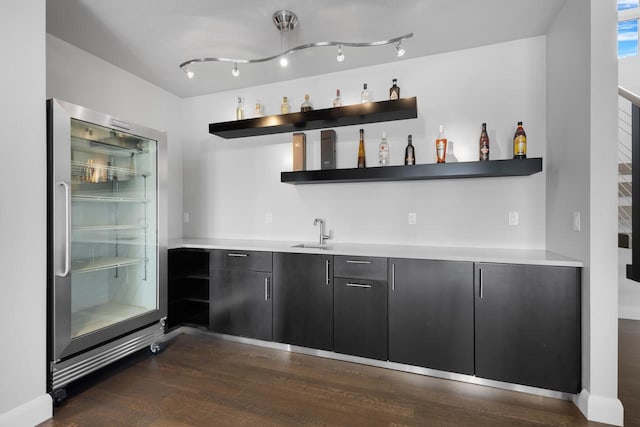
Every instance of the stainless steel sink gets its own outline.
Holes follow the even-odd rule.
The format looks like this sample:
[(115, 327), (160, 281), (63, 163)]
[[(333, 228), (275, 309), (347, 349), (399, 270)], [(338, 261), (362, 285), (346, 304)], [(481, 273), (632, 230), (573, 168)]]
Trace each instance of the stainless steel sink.
[(311, 243), (303, 243), (296, 245), (295, 245), (291, 247), (298, 248), (308, 248), (319, 249), (328, 250), (332, 249), (331, 247), (325, 244)]

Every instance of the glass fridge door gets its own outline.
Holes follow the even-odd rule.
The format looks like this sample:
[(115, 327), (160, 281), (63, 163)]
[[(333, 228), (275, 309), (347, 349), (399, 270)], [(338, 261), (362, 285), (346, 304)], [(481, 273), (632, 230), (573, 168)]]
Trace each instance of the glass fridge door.
[(71, 242), (70, 261), (71, 274), (70, 293), (70, 338), (74, 339), (158, 309), (157, 265), (158, 261), (157, 208), (157, 141), (71, 118), (70, 186), (71, 222), (70, 238)]

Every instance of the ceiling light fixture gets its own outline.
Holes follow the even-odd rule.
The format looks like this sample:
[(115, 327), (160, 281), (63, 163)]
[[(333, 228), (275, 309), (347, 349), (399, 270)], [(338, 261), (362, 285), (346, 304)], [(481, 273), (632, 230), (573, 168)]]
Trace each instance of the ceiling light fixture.
[(338, 62), (340, 62), (344, 61), (345, 57), (342, 50), (342, 46), (340, 43), (338, 46), (338, 52), (336, 58)]
[(235, 77), (238, 77), (240, 73), (239, 71), (237, 62), (235, 62), (234, 65), (234, 67), (232, 71), (232, 75)]
[(373, 47), (387, 45), (395, 45), (397, 50), (398, 57), (403, 56), (406, 52), (401, 46), (402, 41), (413, 37), (413, 33), (409, 33), (401, 36), (386, 40), (366, 42), (324, 41), (305, 44), (285, 49), (284, 45), (285, 33), (289, 33), (294, 30), (298, 22), (298, 18), (292, 11), (282, 10), (275, 13), (272, 18), (277, 30), (280, 32), (281, 40), (281, 52), (271, 56), (261, 58), (249, 59), (214, 57), (197, 58), (188, 60), (178, 65), (186, 74), (189, 79), (193, 78), (194, 74), (189, 67), (191, 64), (203, 62), (229, 62), (234, 63), (233, 75), (238, 77), (239, 73), (237, 68), (238, 64), (249, 64), (266, 62), (278, 59), (282, 68), (288, 65), (288, 56), (297, 51), (318, 47), (333, 46), (338, 46), (338, 53), (336, 57), (338, 62), (342, 62), (344, 59), (343, 47), (353, 47), (357, 48), (366, 47)]
[(188, 78), (188, 79), (192, 79), (194, 76), (194, 72), (187, 66), (183, 66), (185, 67), (181, 67), (182, 69), (185, 73)]

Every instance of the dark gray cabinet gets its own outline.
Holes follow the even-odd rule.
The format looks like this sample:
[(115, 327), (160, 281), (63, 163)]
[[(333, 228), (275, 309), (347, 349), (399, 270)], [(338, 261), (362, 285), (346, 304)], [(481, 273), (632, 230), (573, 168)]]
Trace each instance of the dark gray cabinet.
[(402, 259), (389, 259), (389, 361), (420, 366), (440, 370), (474, 375), (474, 333), (473, 262), (463, 262)]
[(387, 361), (387, 258), (334, 256), (334, 351), (341, 353)]
[(327, 350), (333, 350), (333, 257), (324, 255), (285, 253), (273, 253), (273, 276), (274, 280), (273, 299), (273, 333), (274, 341), (313, 348)]
[(484, 378), (572, 393), (580, 392), (580, 268), (566, 267), (479, 263), (475, 264), (475, 279), (476, 375)]
[(264, 340), (272, 340), (272, 252), (216, 250), (211, 250), (210, 293), (211, 300), (210, 309), (210, 329), (216, 332)]
[(168, 308), (167, 321), (169, 330), (184, 325), (208, 328), (209, 318), (209, 251), (201, 249), (173, 249), (168, 252)]

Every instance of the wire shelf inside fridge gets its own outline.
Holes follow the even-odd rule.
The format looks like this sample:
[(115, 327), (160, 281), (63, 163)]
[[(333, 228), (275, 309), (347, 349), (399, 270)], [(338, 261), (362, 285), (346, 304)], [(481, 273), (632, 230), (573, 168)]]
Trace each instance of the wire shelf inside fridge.
[(144, 258), (114, 257), (99, 257), (101, 258), (81, 259), (72, 261), (72, 273), (84, 273), (129, 266), (143, 263), (148, 260)]

